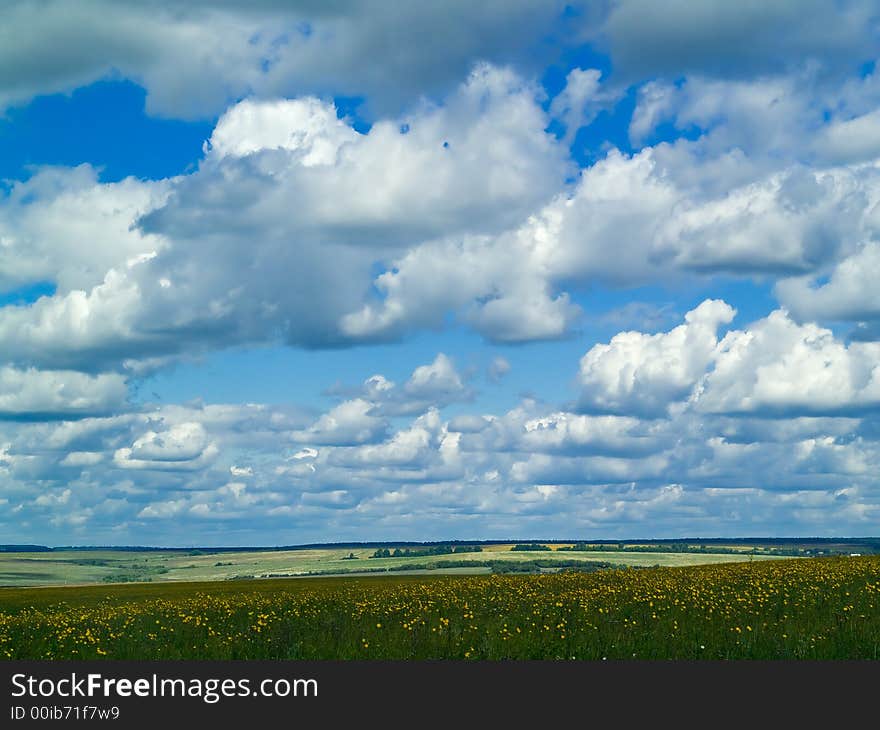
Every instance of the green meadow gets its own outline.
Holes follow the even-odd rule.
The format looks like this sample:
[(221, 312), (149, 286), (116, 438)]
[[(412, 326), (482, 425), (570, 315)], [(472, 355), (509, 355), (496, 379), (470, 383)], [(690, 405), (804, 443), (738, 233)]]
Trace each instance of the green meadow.
[(880, 556), (743, 561), (673, 567), (547, 573), (539, 575), (401, 576), (390, 573), (379, 576), (164, 583), (0, 589), (0, 658), (13, 659), (487, 659), (880, 659)]

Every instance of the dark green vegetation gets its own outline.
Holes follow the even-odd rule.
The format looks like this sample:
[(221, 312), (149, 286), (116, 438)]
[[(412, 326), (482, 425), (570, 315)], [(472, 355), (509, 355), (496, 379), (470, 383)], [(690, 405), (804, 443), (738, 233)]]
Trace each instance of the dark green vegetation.
[(0, 590), (0, 658), (243, 659), (477, 658), (481, 659), (880, 659), (880, 556), (742, 562), (677, 568), (605, 570), (587, 574), (561, 572), (533, 576), (381, 577), (135, 585)]
[(423, 557), (428, 556), (447, 555), (457, 553), (469, 553), (482, 552), (482, 547), (478, 545), (439, 545), (422, 548), (402, 548), (398, 547), (391, 550), (388, 548), (380, 548), (368, 557), (373, 558)]

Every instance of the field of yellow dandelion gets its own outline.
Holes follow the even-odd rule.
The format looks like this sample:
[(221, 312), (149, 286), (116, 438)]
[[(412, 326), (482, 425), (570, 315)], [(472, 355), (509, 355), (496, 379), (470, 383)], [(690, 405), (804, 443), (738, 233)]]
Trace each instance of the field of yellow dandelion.
[(589, 574), (566, 573), (520, 576), (378, 577), (20, 589), (0, 590), (0, 658), (23, 659), (511, 659), (880, 659), (880, 555), (743, 563), (674, 568), (608, 570)]

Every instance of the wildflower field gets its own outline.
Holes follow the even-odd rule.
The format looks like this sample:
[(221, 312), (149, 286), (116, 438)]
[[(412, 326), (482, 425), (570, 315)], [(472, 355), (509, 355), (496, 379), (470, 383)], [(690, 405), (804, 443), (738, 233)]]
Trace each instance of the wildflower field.
[(0, 659), (407, 659), (880, 659), (880, 555), (741, 563), (672, 568), (607, 570), (589, 574), (567, 573), (520, 576), (474, 576), (323, 578), (0, 590)]

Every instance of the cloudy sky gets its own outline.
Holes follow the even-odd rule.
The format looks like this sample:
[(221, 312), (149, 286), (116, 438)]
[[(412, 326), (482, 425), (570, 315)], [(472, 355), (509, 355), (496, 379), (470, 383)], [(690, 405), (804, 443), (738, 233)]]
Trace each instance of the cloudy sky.
[(266, 545), (347, 540), (832, 535), (880, 533), (880, 165), (880, 11), (875, 0), (613, 0), (563, 3), (552, 0), (450, 0), (405, 4), (371, 0), (7, 0), (0, 10), (0, 541), (53, 544)]

